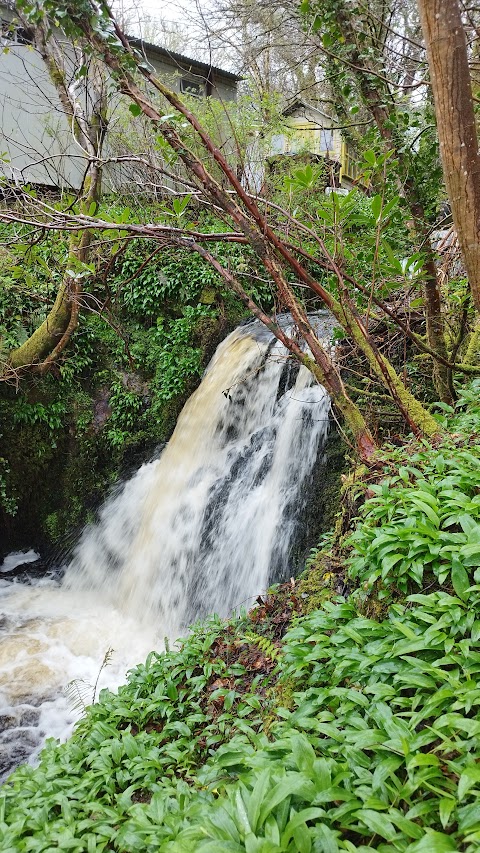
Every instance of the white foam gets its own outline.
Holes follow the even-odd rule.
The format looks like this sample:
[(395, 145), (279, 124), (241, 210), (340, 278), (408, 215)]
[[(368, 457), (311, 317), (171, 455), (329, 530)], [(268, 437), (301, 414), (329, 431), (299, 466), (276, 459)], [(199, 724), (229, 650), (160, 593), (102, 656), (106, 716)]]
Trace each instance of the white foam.
[(0, 572), (9, 572), (15, 569), (16, 567), (25, 563), (35, 562), (41, 555), (32, 549), (21, 552), (13, 552), (7, 555), (0, 567)]
[[(3, 720), (8, 726), (0, 737), (2, 760), (0, 764), (0, 779), (16, 763), (18, 758), (34, 760), (42, 747), (46, 737), (54, 737), (64, 741), (69, 735), (82, 710), (73, 711), (74, 700), (64, 693), (70, 681), (78, 680), (78, 686), (87, 704), (91, 704), (95, 682), (107, 650), (114, 649), (110, 664), (101, 671), (97, 692), (104, 687), (115, 689), (125, 681), (127, 670), (143, 660), (152, 649), (162, 647), (153, 625), (143, 625), (98, 600), (94, 595), (74, 594), (52, 583), (35, 586), (12, 584), (0, 590), (4, 618), (0, 633), (0, 725)], [(25, 729), (21, 721), (26, 709), (37, 709), (33, 714), (39, 718)], [(13, 717), (18, 725), (10, 725)]]

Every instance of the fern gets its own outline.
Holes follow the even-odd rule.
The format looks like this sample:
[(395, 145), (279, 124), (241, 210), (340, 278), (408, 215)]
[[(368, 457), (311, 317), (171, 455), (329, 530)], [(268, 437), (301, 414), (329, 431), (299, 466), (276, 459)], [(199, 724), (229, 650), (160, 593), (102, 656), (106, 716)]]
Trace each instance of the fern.
[(32, 326), (36, 328), (47, 319), (47, 313), (44, 309), (40, 308), (33, 311), (30, 316), (29, 320)]
[(97, 698), (97, 689), (102, 670), (110, 663), (114, 650), (110, 647), (105, 654), (97, 675), (94, 685), (82, 678), (74, 679), (67, 684), (64, 689), (64, 693), (70, 702), (72, 710), (84, 713), (88, 704), (94, 704)]
[(281, 658), (281, 651), (273, 642), (266, 637), (257, 634), (253, 632), (247, 632), (245, 635), (245, 639), (251, 644), (257, 646), (262, 652), (267, 659), (276, 662)]
[(29, 333), (27, 329), (23, 323), (19, 321), (14, 326), (13, 331), (15, 335), (18, 342), (18, 346), (22, 346), (29, 338)]
[(101, 673), (105, 667), (109, 665), (111, 659), (114, 652), (114, 649), (110, 647), (107, 650), (105, 654), (101, 665), (99, 669), (93, 690), (92, 704), (95, 703), (97, 696), (97, 689)]
[(65, 687), (63, 691), (69, 702), (72, 710), (84, 713), (89, 702), (88, 700), (91, 694), (92, 685), (84, 679), (78, 678), (70, 681)]

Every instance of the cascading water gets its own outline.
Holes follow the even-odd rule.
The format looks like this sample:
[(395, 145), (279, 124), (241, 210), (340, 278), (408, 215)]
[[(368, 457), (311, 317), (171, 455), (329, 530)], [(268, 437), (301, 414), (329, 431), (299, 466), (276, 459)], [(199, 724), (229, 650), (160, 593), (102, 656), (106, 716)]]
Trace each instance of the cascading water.
[[(129, 667), (142, 660), (151, 648), (159, 648), (165, 635), (174, 640), (194, 620), (212, 612), (225, 616), (243, 604), (248, 604), (274, 580), (288, 572), (296, 525), (302, 510), (302, 487), (312, 470), (328, 431), (329, 405), (327, 395), (305, 368), (295, 367), (285, 351), (260, 324), (253, 323), (235, 330), (218, 348), (201, 383), (184, 408), (171, 439), (159, 458), (143, 466), (119, 493), (103, 506), (98, 523), (85, 530), (61, 584), (46, 580), (34, 586), (3, 582), (4, 617), (0, 625), (0, 730), (0, 745), (5, 753), (0, 766), (4, 773), (29, 754), (35, 755), (45, 734), (64, 737), (75, 719), (61, 688), (75, 677), (93, 683), (107, 648), (115, 648), (114, 664), (102, 672), (102, 686), (116, 687)], [(323, 316), (319, 333), (327, 336), (331, 321)]]

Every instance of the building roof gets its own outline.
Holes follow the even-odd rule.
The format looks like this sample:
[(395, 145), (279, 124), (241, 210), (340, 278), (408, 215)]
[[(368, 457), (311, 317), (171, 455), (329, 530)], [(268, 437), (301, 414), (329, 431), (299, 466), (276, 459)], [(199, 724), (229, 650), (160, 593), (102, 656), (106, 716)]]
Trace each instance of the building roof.
[(203, 77), (208, 78), (211, 74), (220, 76), (224, 79), (234, 82), (239, 82), (242, 77), (230, 72), (207, 63), (196, 60), (159, 46), (146, 42), (142, 39), (134, 37), (128, 37), (129, 43), (140, 52), (146, 55), (152, 54), (157, 56), (161, 59), (167, 59), (171, 64), (178, 65), (179, 69), (185, 71), (196, 69), (201, 73)]
[(298, 97), (289, 103), (283, 111), (283, 115), (288, 116), (292, 115), (299, 109), (303, 109), (312, 110), (320, 114), (330, 122), (334, 122), (334, 119), (321, 106), (311, 102), (308, 102)]

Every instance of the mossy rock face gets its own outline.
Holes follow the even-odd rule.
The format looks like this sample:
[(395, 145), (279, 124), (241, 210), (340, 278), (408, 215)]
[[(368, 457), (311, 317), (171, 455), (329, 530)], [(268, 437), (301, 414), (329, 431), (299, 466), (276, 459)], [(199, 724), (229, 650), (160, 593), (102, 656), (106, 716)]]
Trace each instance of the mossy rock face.
[(326, 444), (323, 453), (323, 457), (313, 472), (312, 485), (312, 503), (307, 512), (308, 537), (311, 542), (314, 535), (318, 538), (324, 533), (331, 529), (340, 506), (341, 494), (342, 475), (345, 471), (347, 466), (345, 455), (345, 444), (336, 425), (332, 422)]
[[(200, 375), (189, 376), (182, 391), (155, 408), (155, 418), (144, 418), (150, 404), (148, 376), (132, 370), (127, 374), (115, 366), (103, 339), (97, 345), (98, 371), (68, 385), (57, 375), (23, 380), (18, 391), (4, 384), (0, 390), (0, 561), (8, 551), (34, 548), (48, 555), (67, 554), (86, 522), (91, 521), (112, 484), (119, 479), (128, 477), (170, 437), (184, 403), (200, 382)], [(119, 376), (126, 391), (139, 395), (141, 404), (121, 446), (113, 447), (108, 435), (110, 414), (108, 377)], [(192, 332), (192, 344), (200, 348), (203, 367), (207, 365), (217, 346), (236, 323), (222, 313), (219, 317), (202, 318)], [(16, 512), (12, 512), (12, 504), (16, 504)]]
[(298, 593), (302, 602), (302, 611), (306, 614), (321, 608), (324, 602), (331, 599), (343, 591), (338, 587), (343, 581), (340, 573), (331, 570), (332, 568), (323, 557), (320, 553), (311, 566), (305, 571), (300, 580), (298, 586)]
[[(14, 398), (2, 389), (0, 401), (0, 418), (2, 426), (2, 453), (8, 464), (6, 483), (7, 494), (15, 500), (17, 507), (15, 514), (1, 509), (0, 514), (2, 552), (33, 547), (43, 552), (51, 550), (53, 546), (68, 545), (64, 538), (68, 532), (82, 526), (85, 515), (94, 500), (98, 500), (108, 481), (112, 459), (102, 450), (102, 443), (91, 428), (85, 429), (86, 403), (89, 409), (88, 420), (93, 416), (93, 402), (83, 394), (70, 398), (66, 403), (61, 424), (56, 425), (35, 418), (39, 410), (46, 419), (49, 411), (59, 400), (51, 381), (41, 381), (35, 387), (34, 396), (30, 387), (22, 387)], [(19, 411), (28, 421), (19, 421)]]

